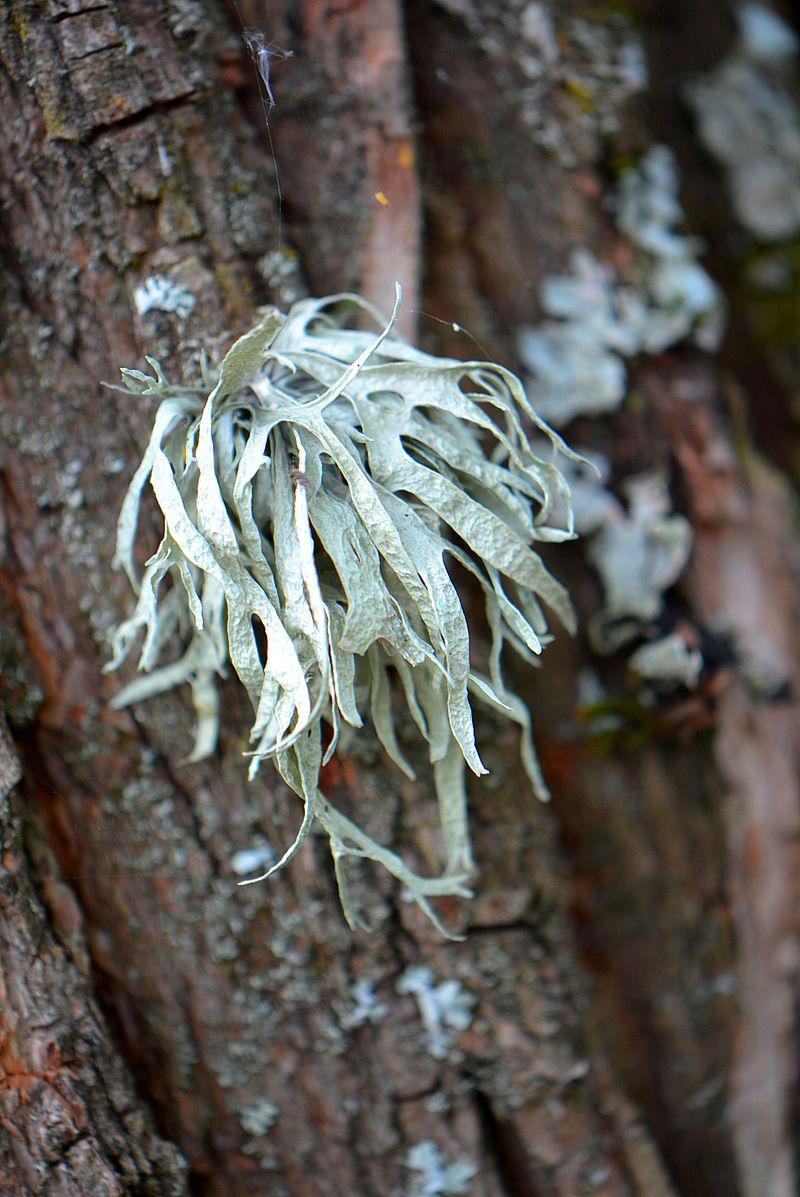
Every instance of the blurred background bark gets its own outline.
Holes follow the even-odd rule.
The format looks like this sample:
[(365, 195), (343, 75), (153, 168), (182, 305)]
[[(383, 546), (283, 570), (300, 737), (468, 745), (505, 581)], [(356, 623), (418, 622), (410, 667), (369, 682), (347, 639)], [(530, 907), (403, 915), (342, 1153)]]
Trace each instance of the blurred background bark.
[[(800, 288), (797, 146), (789, 129), (770, 154), (785, 173), (753, 201), (703, 130), (704, 99), (687, 103), (688, 90), (738, 53), (736, 9), (724, 0), (618, 4), (513, 0), (278, 0), (227, 6), (210, 0), (11, 0), (0, 13), (2, 337), (0, 364), (0, 695), (9, 722), (0, 742), (0, 1188), (4, 1196), (189, 1193), (212, 1197), (470, 1193), (484, 1197), (787, 1197), (798, 1192), (792, 1141), (796, 1130), (798, 892), (796, 509)], [(236, 888), (238, 852), (291, 841), (298, 811), (268, 770), (248, 786), (241, 760), (248, 713), (234, 683), (225, 683), (223, 741), (214, 760), (184, 765), (192, 714), (183, 694), (120, 713), (107, 708), (119, 680), (102, 676), (110, 631), (130, 604), (124, 581), (110, 572), (116, 512), (149, 435), (151, 403), (100, 388), (149, 352), (177, 375), (248, 328), (257, 305), (354, 288), (388, 307), (395, 278), (404, 281), (406, 331), (432, 350), (517, 364), (519, 329), (542, 321), (541, 284), (583, 246), (625, 274), (631, 255), (608, 207), (620, 171), (660, 141), (676, 153), (689, 229), (706, 239), (708, 268), (727, 293), (729, 330), (718, 354), (683, 345), (631, 364), (625, 405), (569, 427), (568, 438), (611, 459), (610, 487), (657, 469), (693, 530), (693, 554), (657, 619), (703, 653), (698, 683), (655, 693), (632, 674), (625, 651), (600, 658), (586, 634), (556, 637), (539, 672), (517, 669), (555, 802), (542, 808), (520, 782), (515, 735), (483, 717), (478, 732), (492, 776), (470, 789), (478, 869), (475, 901), (440, 912), (465, 940), (444, 943), (388, 879), (365, 868), (353, 886), (374, 930), (352, 935), (341, 918), (325, 843), (312, 840), (284, 873), (262, 887)], [(367, 734), (328, 769), (325, 787), (428, 870), (437, 868), (436, 814), (423, 762), (416, 784), (396, 776)], [(553, 554), (552, 569), (570, 584), (585, 627), (604, 599), (581, 543)], [(135, 287), (162, 273), (197, 296), (191, 315), (136, 310)], [(241, 36), (246, 25), (273, 47), (270, 126), (283, 198), (281, 211), (262, 98)], [(797, 101), (796, 56), (782, 55), (780, 104)]]

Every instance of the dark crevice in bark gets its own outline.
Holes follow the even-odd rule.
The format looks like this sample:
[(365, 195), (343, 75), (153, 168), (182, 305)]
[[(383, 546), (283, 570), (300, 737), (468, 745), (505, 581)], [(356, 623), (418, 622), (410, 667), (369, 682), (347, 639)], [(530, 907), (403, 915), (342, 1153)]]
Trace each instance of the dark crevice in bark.
[(72, 11), (53, 14), (49, 19), (53, 25), (61, 24), (77, 17), (81, 17), (94, 12), (108, 11), (110, 6), (102, 3), (89, 5), (77, 8)]
[(417, 1103), (431, 1098), (440, 1091), (440, 1086), (438, 1080), (426, 1088), (396, 1095), (395, 1100), (398, 1107), (402, 1107), (404, 1105)]
[(469, 938), (475, 936), (479, 937), (508, 932), (522, 932), (530, 936), (532, 940), (543, 945), (548, 945), (548, 939), (544, 927), (544, 922), (541, 924), (533, 922), (531, 918), (523, 918), (505, 922), (501, 921), (484, 924), (468, 924), (464, 931), (465, 936)]
[(76, 140), (78, 145), (91, 145), (105, 134), (129, 129), (145, 122), (149, 119), (181, 109), (204, 98), (204, 93), (191, 89), (180, 95), (167, 99), (156, 101), (128, 115), (113, 121), (95, 124), (82, 136)]
[(557, 1191), (546, 1178), (533, 1174), (529, 1165), (529, 1156), (512, 1125), (496, 1115), (489, 1097), (478, 1089), (472, 1095), (480, 1126), (484, 1154), (490, 1160), (502, 1186), (504, 1197), (555, 1197)]

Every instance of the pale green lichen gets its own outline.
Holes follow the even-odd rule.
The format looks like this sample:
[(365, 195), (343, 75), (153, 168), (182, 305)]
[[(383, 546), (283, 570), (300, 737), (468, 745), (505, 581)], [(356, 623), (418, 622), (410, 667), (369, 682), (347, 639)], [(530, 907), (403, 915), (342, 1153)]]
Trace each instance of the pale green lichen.
[(630, 657), (629, 666), (634, 673), (644, 680), (664, 685), (678, 682), (691, 689), (697, 685), (703, 665), (703, 657), (699, 650), (690, 648), (683, 636), (678, 633), (673, 633), (643, 644)]
[(396, 993), (403, 995), (413, 995), (417, 1003), (421, 1020), (425, 1029), (424, 1043), (425, 1049), (434, 1059), (443, 1060), (449, 1056), (453, 1047), (452, 1031), (466, 1030), (472, 1023), (475, 997), (463, 989), (459, 981), (451, 978), (434, 985), (433, 971), (426, 966), (412, 966), (403, 973), (396, 984)]
[(743, 227), (757, 238), (767, 241), (790, 240), (800, 232), (800, 114), (793, 77), (800, 39), (775, 11), (756, 3), (745, 3), (739, 7), (740, 37), (731, 51), (709, 74), (688, 84), (684, 96), (693, 110), (702, 143), (724, 167), (735, 211)]
[[(135, 612), (115, 633), (112, 670), (124, 661), (142, 631), (141, 671), (113, 700), (117, 708), (189, 683), (198, 721), (192, 761), (213, 752), (218, 730), (217, 679), (231, 663), (253, 705), (251, 777), (268, 756), (305, 807), (295, 843), (257, 881), (287, 863), (317, 819), (329, 836), (345, 913), (353, 921), (343, 864), (348, 855), (376, 860), (405, 885), (431, 918), (430, 897), (467, 894), (472, 863), (465, 807), (464, 766), (485, 773), (475, 744), (471, 699), (479, 699), (521, 726), (523, 762), (540, 797), (547, 796), (530, 738), (528, 709), (504, 684), (500, 660), (505, 644), (534, 661), (549, 638), (543, 602), (570, 628), (574, 619), (566, 592), (547, 570), (530, 543), (570, 539), (569, 491), (554, 458), (571, 451), (535, 414), (517, 377), (498, 365), (430, 357), (391, 335), (395, 316), (378, 335), (347, 326), (381, 318), (363, 298), (342, 295), (296, 303), (286, 316), (274, 309), (234, 344), (209, 382), (210, 394), (169, 382), (153, 360), (154, 376), (123, 370), (126, 390), (161, 399), (150, 443), (122, 506), (115, 562), (126, 570), (139, 596)], [(405, 775), (414, 776), (397, 739), (393, 710), (398, 690), (429, 749), (448, 863), (442, 877), (423, 878), (333, 806), (318, 789), (319, 771), (335, 750), (342, 723), (358, 728), (367, 710), (379, 741)], [(486, 677), (472, 668), (467, 620), (444, 558), (469, 570), (481, 587), (493, 642)], [(139, 508), (148, 480), (165, 518), (164, 538), (138, 580), (134, 557)], [(548, 461), (531, 451), (526, 422), (551, 442)], [(176, 632), (189, 642), (179, 659), (157, 666)], [(332, 731), (323, 748), (323, 720)]]
[(469, 1160), (461, 1159), (447, 1164), (444, 1156), (436, 1144), (428, 1139), (413, 1146), (406, 1156), (406, 1164), (409, 1169), (417, 1173), (408, 1191), (408, 1197), (445, 1197), (452, 1194), (466, 1194), (471, 1186), (471, 1182), (477, 1174), (477, 1169)]
[(684, 218), (679, 199), (679, 180), (673, 155), (665, 145), (653, 146), (634, 168), (621, 173), (615, 203), (617, 227), (638, 253), (628, 281), (620, 280), (615, 269), (599, 261), (587, 248), (573, 251), (568, 273), (544, 277), (539, 298), (549, 318), (536, 327), (525, 326), (519, 330), (518, 348), (523, 364), (530, 373), (539, 411), (559, 429), (581, 415), (598, 416), (615, 410), (623, 403), (628, 389), (625, 359), (661, 352), (689, 337), (706, 352), (717, 349), (724, 329), (724, 302), (720, 290), (697, 260), (698, 242), (681, 231)]

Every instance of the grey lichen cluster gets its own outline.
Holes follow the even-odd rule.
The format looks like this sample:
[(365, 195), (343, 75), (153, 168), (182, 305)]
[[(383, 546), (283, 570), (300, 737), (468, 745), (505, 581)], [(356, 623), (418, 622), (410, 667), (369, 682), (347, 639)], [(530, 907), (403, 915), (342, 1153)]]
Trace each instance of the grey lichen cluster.
[[(621, 172), (613, 204), (617, 228), (633, 252), (624, 274), (582, 247), (574, 250), (567, 273), (545, 276), (539, 296), (548, 318), (537, 326), (520, 329), (519, 351), (541, 414), (560, 429), (579, 417), (600, 417), (621, 407), (629, 392), (628, 361), (641, 355), (659, 353), (688, 339), (708, 353), (717, 350), (726, 325), (724, 295), (697, 258), (703, 245), (686, 231), (680, 196), (680, 182), (673, 154), (665, 145), (654, 145), (633, 166)], [(693, 530), (684, 516), (673, 511), (666, 476), (655, 470), (609, 487), (610, 463), (598, 454), (585, 451), (587, 463), (567, 463), (577, 533), (587, 539), (587, 555), (603, 582), (604, 604), (588, 621), (587, 631), (594, 651), (609, 655), (645, 637), (647, 643), (633, 653), (628, 664), (637, 676), (662, 684), (695, 685), (702, 665), (701, 655), (673, 635), (657, 639), (664, 594), (677, 581), (689, 560)]]
[[(431, 897), (467, 894), (472, 864), (465, 803), (464, 764), (478, 775), (486, 772), (476, 749), (471, 701), (479, 700), (521, 727), (523, 761), (538, 795), (547, 797), (530, 738), (528, 709), (504, 682), (500, 664), (505, 645), (534, 662), (549, 638), (544, 604), (569, 628), (574, 621), (567, 593), (546, 569), (532, 543), (573, 537), (568, 488), (556, 460), (569, 449), (536, 415), (518, 378), (498, 365), (431, 357), (392, 335), (394, 318), (377, 334), (353, 326), (383, 321), (373, 308), (358, 296), (342, 295), (296, 303), (286, 316), (271, 308), (251, 331), (236, 341), (208, 382), (208, 392), (170, 382), (151, 358), (154, 376), (123, 369), (126, 391), (160, 399), (150, 443), (126, 495), (119, 520), (116, 563), (125, 569), (139, 597), (134, 613), (115, 633), (112, 669), (122, 664), (143, 632), (139, 676), (114, 698), (118, 708), (188, 683), (198, 717), (192, 761), (213, 752), (218, 734), (217, 678), (231, 665), (253, 704), (250, 775), (269, 757), (305, 807), (296, 841), (257, 881), (288, 862), (317, 820), (329, 837), (345, 914), (354, 923), (343, 862), (350, 856), (376, 860), (400, 881), (432, 918)], [(335, 807), (319, 790), (320, 768), (331, 758), (344, 725), (358, 729), (367, 714), (386, 753), (408, 777), (414, 773), (399, 744), (395, 723), (400, 696), (428, 749), (439, 806), (447, 864), (441, 877), (424, 878)], [(473, 576), (482, 593), (492, 644), (485, 676), (473, 666), (467, 618), (446, 563), (455, 562)], [(139, 579), (134, 561), (139, 509), (148, 481), (164, 516), (164, 537)], [(533, 452), (526, 433), (530, 426), (551, 444), (546, 459)], [(180, 640), (186, 645), (177, 659), (161, 663)]]
[(629, 280), (619, 278), (615, 269), (597, 259), (586, 247), (574, 250), (568, 273), (545, 276), (539, 298), (548, 318), (536, 327), (523, 326), (519, 333), (519, 354), (531, 378), (539, 411), (559, 429), (580, 415), (597, 416), (613, 411), (623, 403), (628, 389), (625, 359), (660, 352), (688, 338), (707, 352), (717, 349), (724, 329), (724, 301), (719, 289), (697, 259), (699, 242), (682, 231), (684, 216), (679, 197), (679, 180), (673, 153), (665, 145), (652, 146), (635, 167), (622, 172), (615, 199), (617, 229), (637, 252)]
[(699, 134), (705, 146), (724, 167), (735, 212), (744, 228), (757, 238), (770, 242), (795, 238), (800, 230), (800, 106), (794, 81), (800, 39), (775, 11), (758, 3), (745, 3), (738, 7), (740, 36), (728, 55), (709, 73), (688, 83), (684, 93), (697, 121)]

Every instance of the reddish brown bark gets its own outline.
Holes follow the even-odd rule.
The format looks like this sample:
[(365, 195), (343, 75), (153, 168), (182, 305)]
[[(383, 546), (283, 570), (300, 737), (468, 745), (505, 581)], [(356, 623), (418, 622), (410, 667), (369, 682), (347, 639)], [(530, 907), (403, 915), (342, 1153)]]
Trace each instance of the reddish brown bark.
[[(185, 1193), (185, 1168), (177, 1150), (154, 1134), (151, 1115), (134, 1093), (130, 1079), (91, 992), (90, 965), (84, 937), (83, 916), (71, 889), (63, 881), (36, 814), (24, 811), (14, 791), (22, 772), (4, 723), (0, 722), (0, 835), (2, 839), (2, 872), (0, 876), (0, 1126), (1, 1130), (0, 1185), (4, 1194), (120, 1194), (133, 1191), (158, 1197)], [(37, 878), (38, 890), (31, 884), (31, 874)]]

